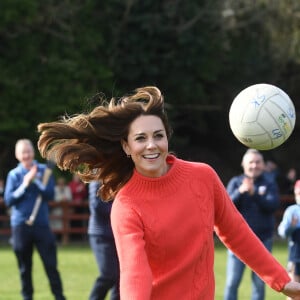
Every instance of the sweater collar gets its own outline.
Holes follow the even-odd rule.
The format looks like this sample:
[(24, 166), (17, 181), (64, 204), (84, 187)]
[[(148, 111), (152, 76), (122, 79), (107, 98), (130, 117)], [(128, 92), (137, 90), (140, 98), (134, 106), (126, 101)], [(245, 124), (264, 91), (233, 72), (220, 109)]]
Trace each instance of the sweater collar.
[(158, 177), (147, 177), (141, 174), (135, 169), (131, 178), (127, 183), (122, 189), (126, 194), (133, 194), (137, 196), (142, 195), (146, 192), (152, 192), (159, 193), (159, 195), (174, 193), (178, 190), (178, 186), (183, 183), (183, 181), (188, 173), (187, 163), (185, 165), (184, 161), (179, 159), (172, 155), (167, 155), (167, 163), (171, 166), (167, 173), (162, 176)]

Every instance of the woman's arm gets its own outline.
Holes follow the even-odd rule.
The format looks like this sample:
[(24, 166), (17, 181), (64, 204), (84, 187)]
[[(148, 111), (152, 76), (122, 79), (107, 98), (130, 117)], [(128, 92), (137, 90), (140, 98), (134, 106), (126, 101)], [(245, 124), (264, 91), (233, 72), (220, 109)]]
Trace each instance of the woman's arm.
[(151, 298), (152, 284), (152, 273), (150, 268), (145, 250), (145, 246), (143, 224), (141, 219), (137, 212), (126, 203), (122, 202), (118, 199), (114, 201), (111, 214), (112, 227), (116, 243), (117, 250), (120, 263), (120, 291), (122, 300), (140, 299), (147, 300)]

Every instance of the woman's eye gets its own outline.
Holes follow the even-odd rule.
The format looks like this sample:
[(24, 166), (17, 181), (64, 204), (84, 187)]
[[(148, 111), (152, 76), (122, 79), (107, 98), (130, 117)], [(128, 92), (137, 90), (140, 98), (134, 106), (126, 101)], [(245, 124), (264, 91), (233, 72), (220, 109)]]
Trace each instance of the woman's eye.
[(163, 134), (159, 134), (155, 135), (156, 140), (157, 139), (159, 139), (163, 138)]
[(140, 137), (136, 137), (136, 141), (141, 141), (145, 139), (143, 136), (138, 136)]

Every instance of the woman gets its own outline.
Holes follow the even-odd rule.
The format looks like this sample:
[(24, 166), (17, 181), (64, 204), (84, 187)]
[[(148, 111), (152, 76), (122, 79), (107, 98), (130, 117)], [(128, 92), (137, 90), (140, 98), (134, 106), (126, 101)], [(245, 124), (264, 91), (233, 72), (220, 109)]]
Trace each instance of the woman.
[(37, 128), (41, 134), (38, 145), (43, 157), (54, 158), (60, 168), (80, 173), (81, 178), (86, 181), (98, 180), (103, 183), (100, 190), (101, 198), (105, 200), (115, 199), (112, 208), (112, 223), (120, 264), (120, 287), (121, 299), (199, 299), (210, 300), (214, 299), (214, 276), (213, 272), (214, 252), (213, 231), (215, 231), (226, 246), (262, 277), (264, 281), (274, 289), (296, 299), (300, 299), (300, 283), (291, 282), (285, 270), (262, 245), (233, 205), (221, 181), (213, 169), (206, 164), (183, 161), (169, 154), (168, 145), (171, 133), (164, 107), (164, 102), (160, 90), (155, 87), (144, 87), (136, 90), (134, 94), (126, 96), (118, 100), (113, 99), (107, 104), (100, 105), (88, 114), (82, 114), (56, 122), (40, 124)]

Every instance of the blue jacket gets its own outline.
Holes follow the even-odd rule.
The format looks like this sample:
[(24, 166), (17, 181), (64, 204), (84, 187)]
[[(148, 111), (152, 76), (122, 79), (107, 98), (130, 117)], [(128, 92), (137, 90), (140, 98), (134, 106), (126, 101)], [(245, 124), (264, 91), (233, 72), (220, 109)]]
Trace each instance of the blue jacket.
[(54, 186), (55, 182), (53, 176), (51, 176), (46, 187), (43, 185), (42, 180), (46, 165), (38, 163), (35, 161), (33, 162), (39, 166), (35, 180), (26, 188), (22, 185), (24, 176), (28, 171), (19, 163), (17, 167), (13, 169), (8, 173), (4, 194), (4, 200), (7, 206), (11, 208), (11, 226), (15, 226), (23, 224), (31, 215), (35, 202), (39, 195), (41, 195), (43, 200), (37, 215), (34, 225), (42, 226), (45, 225), (49, 225), (49, 221), (48, 217), (49, 213), (48, 208), (48, 201), (54, 199)]
[(96, 195), (97, 191), (100, 186), (99, 182), (94, 181), (89, 184), (89, 203), (90, 215), (88, 227), (88, 234), (93, 235), (100, 235), (107, 238), (113, 239), (113, 234), (111, 226), (110, 216), (112, 204), (112, 201), (108, 202), (104, 202)]
[[(283, 238), (290, 238), (292, 234), (295, 229), (300, 229), (300, 205), (296, 204), (287, 207), (285, 211), (284, 212), (283, 217), (278, 227), (278, 234)], [(298, 219), (298, 223), (293, 227), (292, 225), (292, 221), (293, 217)]]
[[(275, 222), (274, 211), (278, 208), (280, 203), (279, 196), (278, 187), (276, 183), (267, 179), (263, 174), (254, 180), (255, 189), (254, 196), (247, 193), (241, 194), (238, 189), (246, 175), (242, 174), (231, 179), (226, 187), (230, 197), (239, 211), (243, 216), (256, 235), (262, 240), (272, 238), (275, 228)], [(263, 187), (265, 188), (265, 193), (261, 196), (258, 191)]]
[[(285, 209), (282, 220), (279, 225), (278, 228), (278, 234), (283, 238), (287, 238), (288, 240), (289, 257), (289, 261), (298, 262), (299, 264), (300, 260), (300, 205), (296, 204), (294, 204), (288, 207)], [(298, 219), (298, 221), (296, 225), (292, 225), (292, 219), (294, 218)]]

